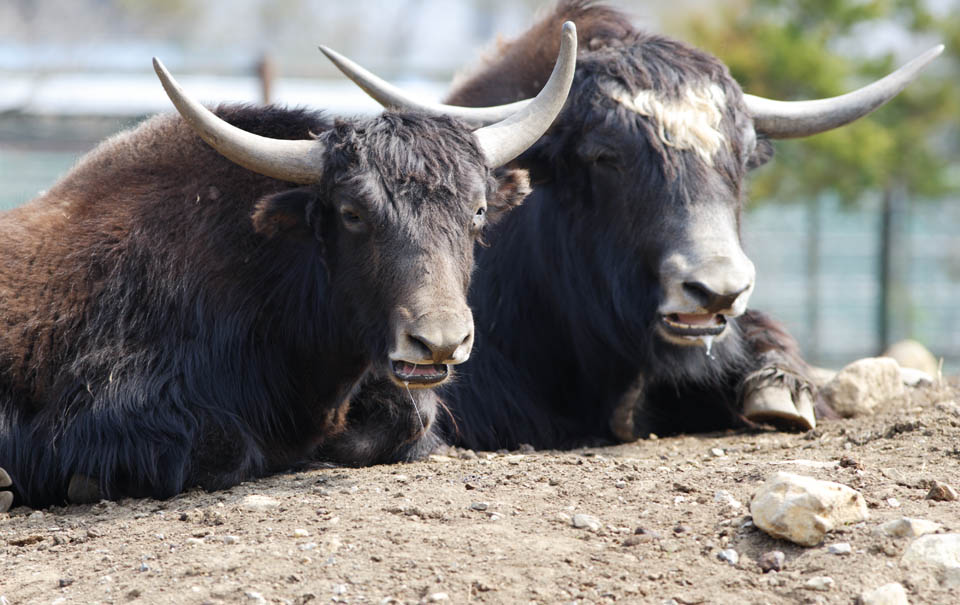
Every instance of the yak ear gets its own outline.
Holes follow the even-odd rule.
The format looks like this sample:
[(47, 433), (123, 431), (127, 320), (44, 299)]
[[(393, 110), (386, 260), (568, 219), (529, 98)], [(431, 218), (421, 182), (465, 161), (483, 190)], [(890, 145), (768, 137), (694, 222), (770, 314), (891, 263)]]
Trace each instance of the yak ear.
[(263, 197), (256, 204), (251, 217), (254, 229), (258, 233), (270, 238), (280, 235), (300, 239), (308, 239), (314, 236), (315, 231), (312, 220), (317, 200), (317, 192), (310, 188), (300, 188), (285, 191)]
[(502, 168), (495, 171), (496, 188), (492, 195), (488, 196), (488, 203), (487, 218), (489, 222), (495, 221), (505, 215), (507, 211), (520, 205), (531, 192), (530, 180), (528, 171), (524, 169)]
[(775, 150), (771, 141), (765, 137), (759, 137), (757, 141), (756, 147), (747, 162), (747, 170), (749, 171), (759, 167), (767, 163), (773, 158)]

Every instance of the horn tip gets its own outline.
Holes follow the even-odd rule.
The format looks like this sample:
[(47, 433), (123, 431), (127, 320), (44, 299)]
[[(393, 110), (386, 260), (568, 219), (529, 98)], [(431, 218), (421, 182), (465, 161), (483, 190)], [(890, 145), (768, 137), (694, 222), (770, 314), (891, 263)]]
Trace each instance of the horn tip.
[(162, 80), (170, 78), (169, 72), (159, 58), (153, 56), (152, 62), (154, 69), (156, 73)]
[(570, 36), (576, 36), (576, 24), (572, 21), (565, 21), (562, 27), (562, 31), (563, 35)]

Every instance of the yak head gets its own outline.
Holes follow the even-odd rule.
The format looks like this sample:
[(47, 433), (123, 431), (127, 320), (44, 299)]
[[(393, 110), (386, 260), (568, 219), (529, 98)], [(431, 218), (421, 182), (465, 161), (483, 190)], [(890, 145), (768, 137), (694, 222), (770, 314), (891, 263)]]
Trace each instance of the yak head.
[[(632, 31), (608, 40), (585, 38), (568, 104), (548, 133), (515, 163), (529, 169), (540, 224), (551, 223), (578, 252), (574, 261), (557, 254), (554, 282), (566, 280), (571, 304), (586, 316), (603, 316), (621, 340), (647, 341), (637, 335), (657, 333), (656, 342), (679, 346), (710, 346), (730, 333), (730, 320), (745, 312), (754, 285), (755, 268), (741, 246), (740, 230), (745, 176), (772, 156), (771, 139), (807, 136), (841, 126), (865, 115), (894, 96), (943, 48), (934, 48), (886, 78), (839, 98), (785, 103), (744, 94), (722, 61), (674, 39)], [(487, 66), (486, 80), (468, 84), (452, 96), (456, 102), (470, 101), (472, 94), (484, 98), (483, 84), (502, 76), (507, 85), (517, 86), (515, 74), (499, 74)], [(530, 72), (516, 67), (524, 40), (503, 49), (504, 63), (512, 59), (517, 72)], [(592, 293), (578, 304), (572, 303), (577, 291)]]
[[(490, 107), (463, 116), (431, 108), (401, 113), (388, 112), (372, 119), (337, 121), (333, 127), (307, 140), (274, 139), (245, 132), (224, 121), (186, 95), (158, 61), (153, 61), (166, 91), (182, 116), (206, 142), (227, 158), (257, 173), (301, 185), (259, 200), (253, 215), (254, 228), (263, 235), (296, 239), (320, 251), (330, 284), (329, 302), (344, 322), (338, 333), (347, 335), (344, 352), (357, 345), (379, 371), (406, 387), (432, 387), (448, 379), (450, 366), (468, 360), (474, 337), (473, 317), (467, 301), (474, 245), (487, 220), (520, 203), (529, 191), (526, 170), (500, 169), (537, 140), (561, 110), (573, 78), (576, 56), (576, 35), (572, 25), (565, 28), (555, 71), (535, 101), (522, 107)], [(363, 69), (325, 47), (323, 51), (336, 63)]]

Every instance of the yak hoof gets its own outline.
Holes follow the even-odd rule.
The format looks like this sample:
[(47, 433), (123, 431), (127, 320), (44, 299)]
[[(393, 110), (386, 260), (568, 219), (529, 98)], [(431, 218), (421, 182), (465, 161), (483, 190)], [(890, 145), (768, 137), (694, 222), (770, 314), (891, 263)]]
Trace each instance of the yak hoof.
[[(6, 512), (11, 508), (13, 500), (13, 493), (9, 491), (0, 491), (0, 513)], [(2, 468), (0, 468), (0, 488), (4, 487), (8, 487), (12, 485), (12, 480), (8, 473)]]
[[(6, 512), (11, 508), (13, 501), (13, 493), (9, 491), (0, 491), (0, 513)], [(2, 468), (0, 468), (0, 488), (4, 487), (8, 487), (12, 485), (12, 480), (8, 473)]]
[(71, 479), (68, 488), (67, 496), (68, 500), (71, 504), (91, 504), (99, 502), (102, 499), (98, 484), (95, 480), (83, 475), (75, 474)]
[(795, 402), (790, 388), (782, 384), (774, 384), (769, 386), (759, 388), (753, 391), (746, 399), (744, 403), (744, 414), (746, 418), (754, 422), (772, 425), (783, 430), (810, 430), (816, 427), (816, 422), (813, 399), (808, 389), (801, 389)]

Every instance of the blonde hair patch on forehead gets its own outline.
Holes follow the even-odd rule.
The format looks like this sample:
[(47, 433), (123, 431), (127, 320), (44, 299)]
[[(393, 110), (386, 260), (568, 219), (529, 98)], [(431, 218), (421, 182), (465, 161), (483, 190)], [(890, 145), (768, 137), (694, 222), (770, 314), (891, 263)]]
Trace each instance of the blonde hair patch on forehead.
[(726, 142), (726, 138), (719, 129), (726, 103), (725, 93), (718, 84), (711, 83), (700, 87), (687, 86), (682, 90), (679, 98), (666, 98), (651, 90), (645, 90), (635, 95), (621, 87), (609, 96), (629, 109), (652, 120), (657, 130), (658, 137), (665, 145), (682, 150), (689, 150), (698, 154), (707, 164), (712, 165), (714, 156)]

